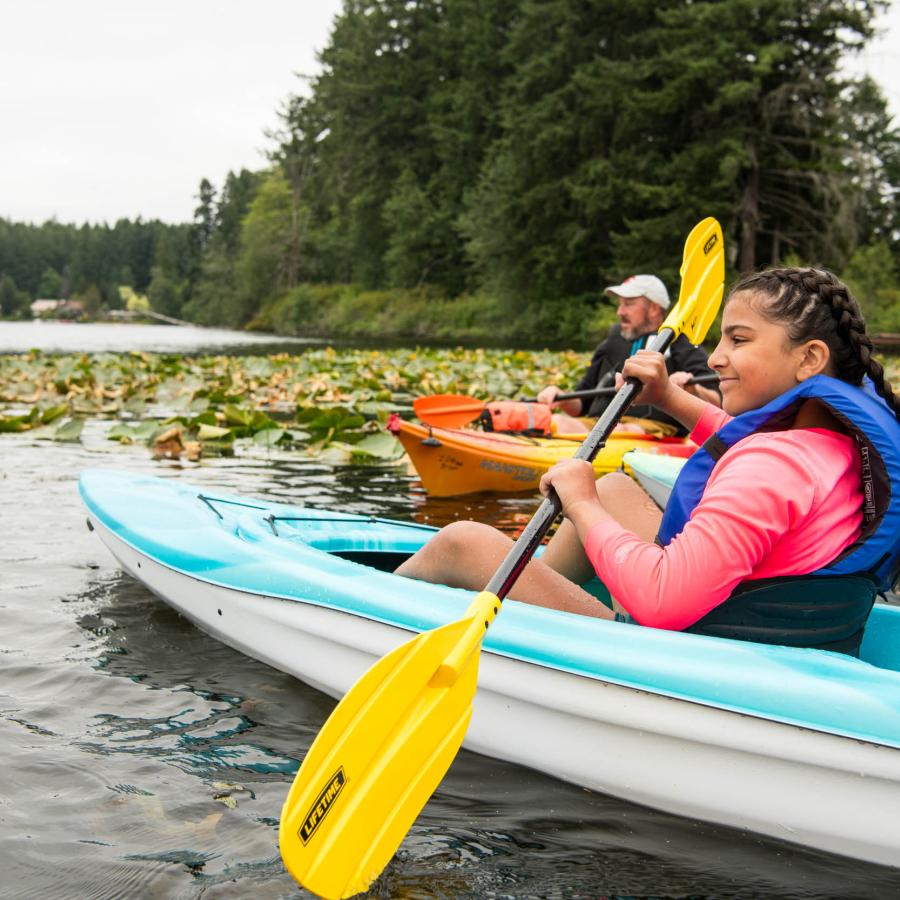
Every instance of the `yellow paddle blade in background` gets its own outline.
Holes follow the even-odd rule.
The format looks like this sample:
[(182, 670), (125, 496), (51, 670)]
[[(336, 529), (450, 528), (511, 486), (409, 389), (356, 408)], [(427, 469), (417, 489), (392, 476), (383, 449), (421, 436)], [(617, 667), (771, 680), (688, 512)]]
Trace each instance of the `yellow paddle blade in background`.
[(468, 727), (477, 681), (480, 642), (499, 600), (481, 593), (462, 619), (414, 638), (381, 659), (353, 686), (329, 717), (306, 756), (283, 807), (279, 835), (282, 858), (293, 877), (312, 892), (327, 898), (345, 898), (365, 890), (385, 867), (455, 757)]
[(677, 334), (684, 333), (692, 344), (701, 344), (717, 315), (723, 298), (725, 267), (724, 241), (720, 224), (711, 216), (696, 225), (691, 231), (685, 243), (685, 252), (680, 270), (681, 284), (679, 299), (659, 329), (670, 328)]

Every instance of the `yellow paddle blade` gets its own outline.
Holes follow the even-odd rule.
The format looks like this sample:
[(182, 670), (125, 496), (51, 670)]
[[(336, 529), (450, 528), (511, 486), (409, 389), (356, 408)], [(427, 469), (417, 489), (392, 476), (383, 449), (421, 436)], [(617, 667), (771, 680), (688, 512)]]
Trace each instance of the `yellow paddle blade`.
[(303, 761), (282, 810), (279, 837), (282, 859), (290, 872), (305, 888), (325, 898), (345, 898), (365, 890), (386, 865), (454, 759), (468, 727), (477, 680), (480, 643), (493, 610), (500, 606), (496, 596), (480, 594), (462, 619), (412, 639), (381, 659), (357, 681), (331, 714)]
[(661, 326), (660, 331), (665, 328), (672, 329), (677, 334), (684, 333), (692, 344), (701, 344), (719, 311), (724, 291), (725, 260), (724, 255), (724, 242), (721, 227), (715, 218), (708, 217), (694, 227), (686, 240), (681, 268), (681, 287), (679, 299)]

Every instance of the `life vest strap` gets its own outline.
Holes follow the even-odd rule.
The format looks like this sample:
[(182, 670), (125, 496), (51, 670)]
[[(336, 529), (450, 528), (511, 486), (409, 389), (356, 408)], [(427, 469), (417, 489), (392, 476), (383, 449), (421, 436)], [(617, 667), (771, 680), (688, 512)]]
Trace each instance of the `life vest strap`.
[(702, 449), (705, 450), (714, 461), (718, 462), (728, 449), (728, 445), (722, 440), (717, 433), (713, 433), (702, 445)]

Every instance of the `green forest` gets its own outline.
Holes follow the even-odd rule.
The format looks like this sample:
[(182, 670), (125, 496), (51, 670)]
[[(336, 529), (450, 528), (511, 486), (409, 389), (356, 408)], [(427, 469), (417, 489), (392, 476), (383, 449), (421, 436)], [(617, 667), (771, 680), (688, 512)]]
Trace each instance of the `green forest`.
[(636, 272), (656, 272), (674, 291), (683, 238), (698, 219), (714, 214), (725, 230), (730, 276), (777, 263), (812, 263), (834, 269), (851, 283), (874, 331), (900, 332), (900, 135), (876, 83), (848, 75), (846, 61), (871, 38), (877, 13), (887, 5), (874, 0), (386, 0), (346, 0), (320, 57), (320, 70), (283, 102), (264, 170), (231, 172), (219, 186), (200, 179), (193, 221), (174, 225), (142, 220), (101, 224), (21, 224), (0, 219), (0, 307), (4, 316), (26, 316), (31, 299), (80, 298), (90, 315), (122, 305), (121, 285), (147, 296), (154, 311), (192, 322), (304, 335), (568, 341), (586, 347), (613, 317), (601, 288)]

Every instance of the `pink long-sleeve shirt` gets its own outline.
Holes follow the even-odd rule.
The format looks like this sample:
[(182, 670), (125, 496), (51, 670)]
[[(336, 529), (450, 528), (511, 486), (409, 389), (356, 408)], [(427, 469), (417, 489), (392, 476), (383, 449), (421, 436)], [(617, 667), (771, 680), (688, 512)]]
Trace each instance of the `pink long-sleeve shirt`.
[[(642, 540), (611, 519), (593, 525), (586, 538), (585, 550), (599, 576), (613, 595), (640, 625), (683, 631), (728, 598), (736, 586), (744, 580), (809, 573), (833, 561), (859, 535), (862, 521), (861, 463), (855, 439), (820, 427), (751, 434), (734, 445), (715, 466), (700, 500), (683, 529), (665, 548)], [(708, 406), (690, 436), (699, 445), (731, 419), (723, 410)]]

